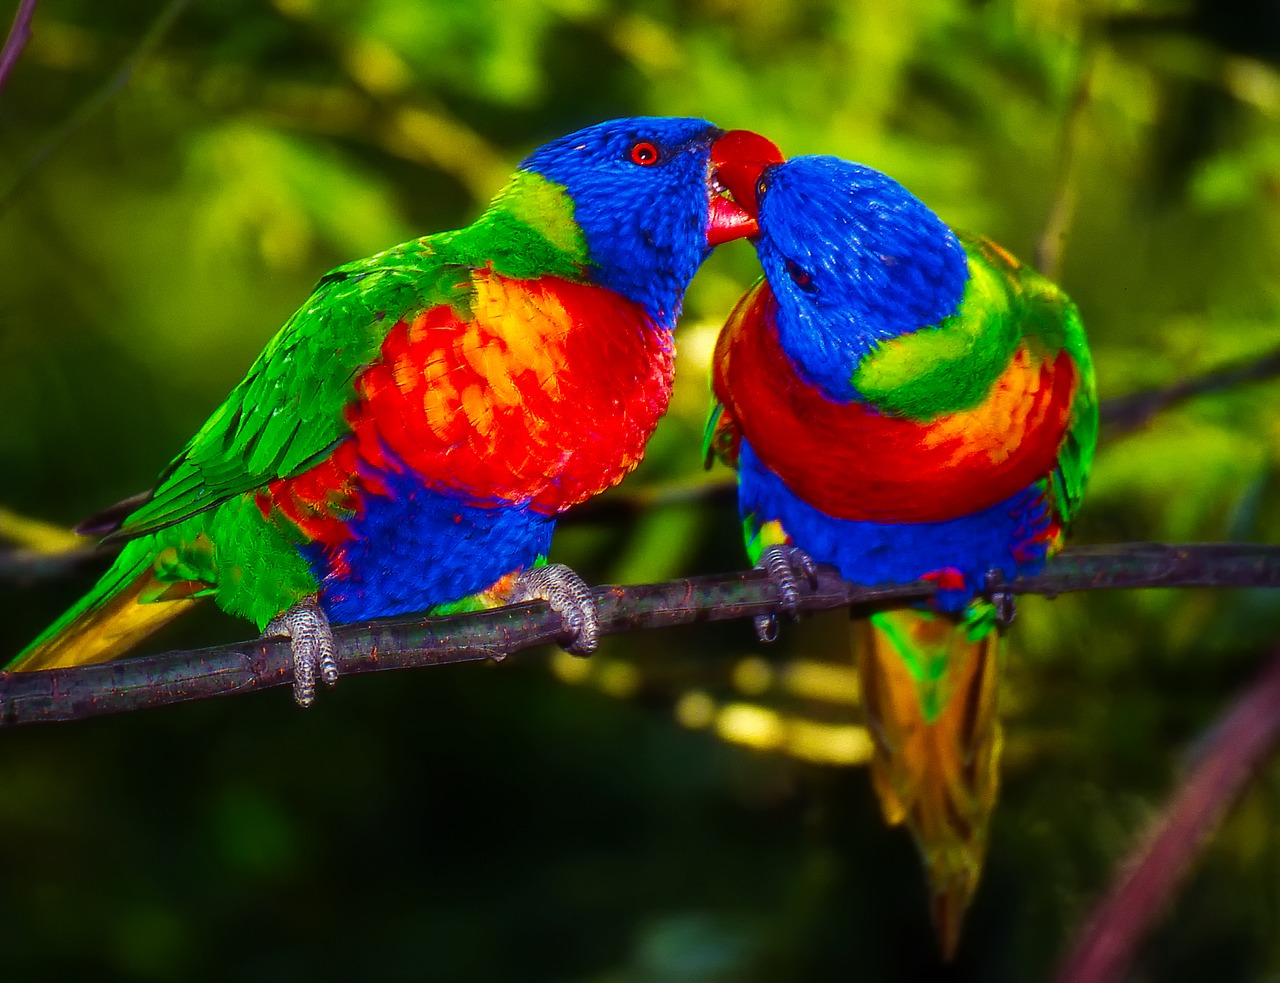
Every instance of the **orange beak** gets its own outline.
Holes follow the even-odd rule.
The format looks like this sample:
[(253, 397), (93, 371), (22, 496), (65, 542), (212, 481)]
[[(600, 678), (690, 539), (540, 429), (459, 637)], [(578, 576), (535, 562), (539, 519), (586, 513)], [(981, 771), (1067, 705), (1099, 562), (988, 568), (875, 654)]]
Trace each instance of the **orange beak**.
[(708, 242), (712, 247), (734, 239), (759, 235), (757, 185), (765, 169), (769, 166), (784, 161), (780, 151), (771, 141), (751, 131), (731, 130), (722, 135), (711, 147), (712, 176), (716, 185), (727, 189), (732, 199), (716, 193), (711, 199)]

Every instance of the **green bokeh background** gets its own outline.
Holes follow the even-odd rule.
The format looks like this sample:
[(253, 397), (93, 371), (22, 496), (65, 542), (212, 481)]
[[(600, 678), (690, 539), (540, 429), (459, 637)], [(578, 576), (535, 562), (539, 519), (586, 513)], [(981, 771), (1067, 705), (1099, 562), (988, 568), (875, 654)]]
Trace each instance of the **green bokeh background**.
[[(42, 0), (32, 40), (0, 99), (0, 505), (64, 525), (145, 486), (240, 377), (258, 350), (328, 266), (473, 217), (522, 155), (543, 140), (610, 115), (697, 115), (771, 135), (787, 153), (837, 153), (890, 171), (954, 225), (988, 234), (1029, 259), (1056, 206), (1064, 217), (1059, 278), (1085, 314), (1104, 397), (1167, 382), (1280, 344), (1280, 7), (1271, 0), (933, 0), (922, 2), (508, 0), (195, 0), (121, 88), (45, 156), (49, 139), (102, 89), (164, 10), (161, 1)], [(1043, 980), (1115, 865), (1175, 784), (1197, 738), (1280, 635), (1280, 610), (1268, 593), (1163, 591), (1026, 601), (1012, 636), (1006, 683), (1008, 758), (986, 875), (955, 965), (938, 967), (917, 862), (905, 833), (882, 828), (865, 773), (747, 749), (679, 724), (674, 708), (687, 687), (736, 700), (734, 665), (758, 653), (745, 623), (612, 638), (577, 686), (557, 680), (546, 653), (482, 665), (350, 678), (303, 714), (280, 692), (0, 735), (0, 973), (7, 979), (371, 979), (615, 981)], [(1258, 384), (1197, 401), (1102, 449), (1076, 540), (1275, 540), (1280, 528), (1277, 388)], [(1233, 814), (1146, 948), (1135, 980), (1263, 980), (1280, 973), (1280, 772), (1270, 767)], [(643, 581), (742, 565), (733, 510), (695, 500), (650, 510), (628, 524), (566, 526), (554, 551), (592, 581)], [(750, 246), (735, 242), (708, 261), (686, 300), (676, 399), (628, 491), (703, 482), (698, 450), (713, 332), (756, 271)], [(91, 583), (91, 571), (74, 580), (0, 588), (0, 654), (15, 651)], [(769, 657), (848, 659), (840, 615), (791, 628)], [(210, 610), (156, 639), (158, 648), (243, 638), (248, 628)], [(851, 708), (790, 702), (784, 711), (855, 721)]]

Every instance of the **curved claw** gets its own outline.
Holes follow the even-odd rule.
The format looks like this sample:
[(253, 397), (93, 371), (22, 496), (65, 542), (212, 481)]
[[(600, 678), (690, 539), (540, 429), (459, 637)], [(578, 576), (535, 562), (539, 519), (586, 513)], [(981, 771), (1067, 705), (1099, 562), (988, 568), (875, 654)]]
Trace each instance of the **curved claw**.
[[(792, 545), (776, 545), (765, 548), (754, 568), (767, 571), (770, 580), (779, 591), (779, 607), (794, 619), (798, 616), (802, 591), (799, 578), (804, 577), (811, 589), (817, 587), (817, 571), (815, 562), (806, 551)], [(770, 641), (774, 639), (764, 637), (757, 618), (757, 636), (763, 641)], [(776, 639), (776, 623), (772, 633)]]
[(529, 600), (544, 600), (561, 618), (570, 641), (565, 648), (574, 655), (589, 656), (597, 647), (600, 634), (597, 609), (590, 588), (571, 568), (562, 564), (547, 564), (523, 572), (518, 579), (511, 603)]
[(761, 642), (767, 644), (775, 642), (779, 636), (779, 627), (776, 615), (769, 614), (753, 616), (753, 624), (757, 639)]
[(1003, 574), (999, 569), (993, 568), (984, 575), (982, 593), (986, 600), (994, 607), (996, 624), (1001, 630), (1006, 629), (1013, 623), (1016, 617), (1016, 595), (1003, 589), (1005, 582)]
[(317, 671), (327, 686), (334, 686), (338, 677), (333, 636), (329, 621), (316, 596), (312, 596), (294, 605), (271, 620), (263, 631), (263, 637), (288, 637), (291, 641), (294, 669), (293, 696), (300, 707), (308, 707), (314, 703)]

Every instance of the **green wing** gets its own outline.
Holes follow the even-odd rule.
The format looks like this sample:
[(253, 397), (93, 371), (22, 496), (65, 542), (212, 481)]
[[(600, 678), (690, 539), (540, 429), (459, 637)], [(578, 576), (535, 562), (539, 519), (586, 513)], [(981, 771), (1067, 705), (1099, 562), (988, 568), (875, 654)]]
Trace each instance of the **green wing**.
[(247, 375), (163, 473), (151, 498), (130, 514), (111, 538), (132, 538), (164, 528), (272, 481), (299, 473), (319, 460), (350, 432), (342, 411), (355, 397), (353, 382), (363, 368), (375, 361), (388, 330), (400, 319), (441, 302), (462, 303), (469, 284), (468, 267), (447, 261), (428, 238), (407, 243), (375, 256), (336, 268), (321, 279), (312, 295), (266, 347)]

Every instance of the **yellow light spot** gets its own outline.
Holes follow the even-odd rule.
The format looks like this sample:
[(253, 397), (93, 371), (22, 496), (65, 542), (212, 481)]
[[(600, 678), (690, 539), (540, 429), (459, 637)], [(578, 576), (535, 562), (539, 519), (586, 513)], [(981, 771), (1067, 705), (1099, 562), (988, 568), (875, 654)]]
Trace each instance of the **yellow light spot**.
[(780, 715), (772, 710), (752, 704), (732, 703), (725, 706), (717, 715), (715, 723), (716, 732), (724, 740), (763, 750), (774, 750), (781, 746), (785, 738), (785, 729)]
[(625, 698), (634, 694), (640, 683), (640, 674), (638, 669), (630, 663), (620, 661), (603, 662), (598, 666), (595, 681), (602, 691), (616, 698)]
[(787, 737), (784, 750), (795, 757), (818, 763), (849, 766), (866, 764), (870, 759), (875, 748), (867, 730), (860, 726), (847, 724), (836, 725), (801, 719), (787, 720)]
[(807, 660), (798, 660), (786, 666), (783, 676), (783, 684), (788, 691), (801, 697), (841, 704), (858, 705), (860, 701), (860, 692), (857, 674), (852, 666), (844, 666)]
[(376, 95), (393, 95), (408, 89), (415, 79), (413, 73), (398, 53), (383, 43), (366, 38), (358, 40), (343, 52), (343, 60), (348, 71), (367, 91)]
[(675, 706), (675, 718), (682, 726), (692, 729), (701, 729), (709, 726), (714, 718), (716, 706), (714, 700), (705, 692), (695, 690), (684, 693)]
[(1280, 74), (1263, 62), (1245, 58), (1228, 58), (1223, 67), (1223, 80), (1226, 87), (1238, 98), (1273, 116), (1280, 115)]
[(590, 661), (573, 655), (564, 651), (558, 650), (553, 655), (551, 661), (551, 669), (556, 678), (565, 683), (572, 684), (584, 683), (592, 673), (592, 665)]
[(763, 658), (756, 656), (741, 659), (734, 667), (732, 677), (734, 686), (744, 695), (757, 696), (768, 690), (773, 683), (774, 673), (772, 666)]

